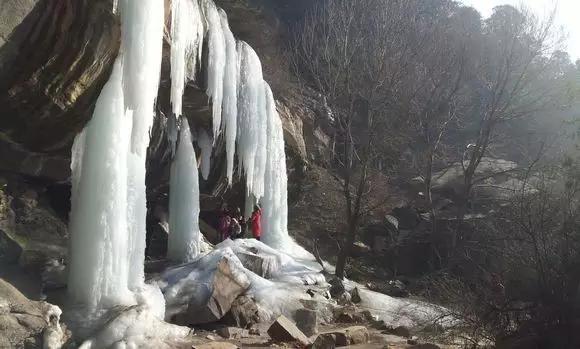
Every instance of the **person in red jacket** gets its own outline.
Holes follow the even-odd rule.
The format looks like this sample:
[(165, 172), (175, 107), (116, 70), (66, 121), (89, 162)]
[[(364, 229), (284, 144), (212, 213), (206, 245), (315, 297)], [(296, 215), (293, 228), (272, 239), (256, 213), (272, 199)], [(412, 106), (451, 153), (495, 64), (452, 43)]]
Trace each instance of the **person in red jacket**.
[(260, 240), (261, 236), (262, 229), (261, 226), (261, 221), (262, 211), (260, 207), (256, 205), (252, 214), (250, 219), (253, 236), (256, 240)]

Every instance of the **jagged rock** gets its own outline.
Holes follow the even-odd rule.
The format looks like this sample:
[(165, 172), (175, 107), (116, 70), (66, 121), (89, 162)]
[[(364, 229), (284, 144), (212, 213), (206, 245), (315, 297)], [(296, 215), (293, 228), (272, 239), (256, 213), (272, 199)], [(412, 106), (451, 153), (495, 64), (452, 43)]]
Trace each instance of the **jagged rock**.
[(329, 290), (331, 297), (336, 299), (340, 296), (345, 293), (345, 289), (344, 284), (341, 280), (335, 277), (331, 279), (328, 282), (331, 286)]
[(40, 348), (57, 349), (67, 340), (70, 335), (66, 330), (61, 327), (59, 322), (61, 311), (58, 307), (45, 302), (32, 301), (27, 298), (11, 285), (2, 279), (0, 279), (0, 348)]
[(317, 336), (311, 347), (311, 349), (334, 349), (336, 346), (336, 335), (335, 335), (331, 333), (325, 333)]
[(407, 349), (441, 349), (441, 347), (437, 345), (430, 343), (421, 343), (423, 344), (419, 344), (413, 345)]
[(337, 322), (342, 323), (363, 323), (376, 321), (373, 315), (368, 310), (360, 311), (351, 306), (349, 307), (345, 307), (338, 310), (335, 317)]
[(411, 333), (410, 329), (404, 326), (399, 326), (397, 327), (388, 329), (384, 331), (383, 332), (383, 333), (390, 334), (401, 337), (410, 338), (412, 337), (412, 333)]
[(245, 267), (258, 275), (268, 279), (279, 269), (279, 265), (275, 256), (265, 255), (259, 255), (248, 252), (240, 252), (235, 255), (240, 259), (240, 260)]
[(231, 261), (224, 257), (219, 262), (213, 280), (210, 297), (203, 303), (199, 304), (197, 299), (193, 302), (189, 303), (186, 316), (188, 324), (192, 325), (197, 324), (209, 323), (217, 321), (223, 318), (226, 313), (230, 311), (233, 301), (250, 287), (250, 281), (244, 275), (240, 275), (233, 272), (235, 267), (230, 266)]
[(309, 344), (309, 341), (305, 334), (290, 320), (282, 315), (276, 319), (276, 320), (269, 328), (267, 332), (268, 334), (274, 341), (288, 343), (297, 342), (305, 346)]
[(362, 256), (371, 252), (371, 248), (363, 242), (358, 241), (353, 243), (352, 250), (352, 254), (354, 257), (358, 257)]
[(356, 304), (356, 303), (360, 303), (362, 300), (360, 296), (359, 290), (356, 286), (350, 293), (351, 297), (351, 301)]
[(209, 342), (211, 343), (207, 343), (193, 346), (192, 349), (239, 349), (239, 347), (238, 346), (231, 343), (225, 342)]
[(310, 300), (301, 299), (300, 301), (304, 308), (311, 310), (316, 311), (318, 319), (322, 322), (330, 323), (334, 321), (335, 315), (334, 316), (335, 309), (335, 305), (329, 302), (323, 301), (319, 301), (314, 299)]
[(369, 290), (385, 294), (393, 297), (397, 297), (404, 298), (409, 296), (409, 292), (407, 289), (406, 285), (402, 282), (398, 280), (391, 280), (386, 283), (367, 283), (366, 285)]
[(317, 333), (318, 331), (318, 315), (317, 311), (309, 309), (298, 309), (295, 314), (294, 317), (297, 326), (303, 333), (309, 337)]
[(218, 328), (217, 332), (220, 336), (226, 339), (235, 339), (246, 338), (250, 336), (250, 332), (248, 330), (236, 327), (224, 327), (219, 329)]
[(312, 348), (330, 348), (354, 345), (365, 344), (369, 342), (370, 338), (368, 330), (363, 326), (354, 326), (337, 331), (320, 334), (314, 342)]
[(348, 305), (352, 304), (351, 297), (350, 293), (346, 292), (343, 292), (337, 299), (337, 303), (340, 305)]
[(259, 323), (260, 321), (259, 309), (255, 302), (250, 296), (242, 295), (235, 299), (231, 306), (230, 311), (226, 315), (224, 319), (225, 323), (231, 324), (241, 328), (249, 328), (255, 324)]

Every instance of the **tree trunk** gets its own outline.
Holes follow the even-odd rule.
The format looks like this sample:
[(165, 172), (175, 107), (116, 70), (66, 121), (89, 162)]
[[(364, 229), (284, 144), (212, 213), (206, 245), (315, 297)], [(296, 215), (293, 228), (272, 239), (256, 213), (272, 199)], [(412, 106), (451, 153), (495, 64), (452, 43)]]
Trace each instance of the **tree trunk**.
[(356, 235), (356, 223), (350, 222), (346, 238), (344, 243), (340, 251), (337, 261), (336, 269), (335, 273), (336, 277), (340, 279), (340, 280), (344, 280), (345, 274), (345, 269), (347, 260), (351, 253), (353, 244), (354, 244)]

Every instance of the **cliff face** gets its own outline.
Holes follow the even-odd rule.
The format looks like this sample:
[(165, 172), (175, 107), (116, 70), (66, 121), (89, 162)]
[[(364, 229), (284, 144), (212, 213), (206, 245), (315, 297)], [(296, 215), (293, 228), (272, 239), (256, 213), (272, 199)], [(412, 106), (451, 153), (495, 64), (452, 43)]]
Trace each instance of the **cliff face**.
[(0, 150), (2, 157), (0, 168), (29, 175), (50, 177), (57, 180), (64, 180), (67, 176), (66, 162), (73, 137), (89, 119), (97, 96), (107, 78), (119, 48), (120, 28), (118, 20), (111, 12), (113, 0), (79, 0), (75, 1), (59, 0), (6, 0), (0, 6)]
[[(10, 182), (15, 183), (14, 176), (21, 176), (21, 182), (31, 181), (45, 189), (34, 189), (47, 194), (47, 200), (65, 220), (69, 207), (70, 147), (75, 136), (90, 118), (100, 90), (110, 75), (112, 64), (118, 53), (121, 33), (119, 18), (113, 12), (113, 0), (4, 0), (0, 5), (0, 177), (11, 178)], [(266, 0), (217, 0), (216, 4), (226, 11), (234, 35), (254, 47), (262, 62), (265, 78), (272, 87), (283, 123), (288, 161), (290, 198), (300, 191), (306, 163), (324, 161), (329, 140), (319, 124), (319, 109), (316, 94), (299, 86), (292, 74), (284, 52), (288, 42), (290, 29), (312, 3), (308, 1)], [(170, 157), (169, 144), (166, 139), (170, 113), (170, 68), (169, 64), (170, 38), (166, 36), (155, 124), (151, 132), (152, 136), (148, 157), (148, 196), (151, 208), (166, 199)], [(184, 112), (195, 127), (211, 128), (210, 106), (204, 90), (204, 73), (196, 84), (189, 84), (184, 95)], [(225, 190), (222, 165), (225, 153), (219, 138), (213, 159), (211, 179), (202, 183), (202, 206), (211, 207), (215, 202), (211, 197), (222, 196)], [(171, 0), (166, 0), (166, 33), (169, 33)], [(239, 185), (228, 193), (228, 198), (234, 199), (242, 194), (243, 188)]]

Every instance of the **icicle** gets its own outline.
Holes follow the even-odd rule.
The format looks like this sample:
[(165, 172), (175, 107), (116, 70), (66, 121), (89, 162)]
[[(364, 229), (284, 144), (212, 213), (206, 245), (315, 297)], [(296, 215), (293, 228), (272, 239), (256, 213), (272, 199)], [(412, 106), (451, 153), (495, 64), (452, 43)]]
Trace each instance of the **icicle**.
[(199, 129), (198, 135), (197, 142), (201, 150), (201, 160), (200, 158), (201, 165), (201, 169), (202, 177), (207, 180), (210, 172), (211, 166), (211, 162), (212, 146), (213, 142), (205, 129)]
[(124, 61), (123, 86), (125, 97), (125, 107), (133, 111), (133, 129), (131, 141), (131, 151), (143, 156), (149, 143), (149, 131), (153, 123), (154, 105), (158, 90), (161, 66), (164, 18), (164, 2), (157, 0), (123, 0), (121, 9), (122, 23), (122, 37), (121, 52)]
[(208, 81), (207, 88), (207, 95), (211, 98), (212, 102), (213, 128), (213, 136), (214, 142), (219, 135), (221, 128), (222, 106), (224, 87), (223, 89), (225, 68), (226, 62), (226, 51), (225, 40), (220, 15), (216, 6), (211, 0), (204, 0), (204, 12), (208, 28), (208, 44), (209, 52), (207, 72)]
[(172, 0), (171, 36), (172, 40), (171, 45), (171, 101), (173, 114), (177, 117), (182, 116), (182, 99), (187, 80), (194, 80), (197, 66), (201, 59), (204, 30), (203, 21), (199, 5), (197, 0)]
[(260, 102), (261, 96), (264, 92), (261, 63), (258, 57), (252, 48), (246, 42), (238, 42), (238, 49), (240, 69), (240, 78), (238, 82), (238, 115), (237, 119), (238, 125), (238, 140), (237, 147), (239, 163), (243, 169), (246, 179), (246, 185), (248, 192), (254, 193), (254, 181), (264, 181), (255, 175), (256, 169), (256, 154), (260, 141), (260, 132), (264, 132), (264, 124), (260, 123), (261, 117)]
[(226, 62), (224, 78), (223, 107), (223, 116), (225, 129), (226, 149), (227, 162), (226, 175), (228, 181), (228, 185), (231, 186), (232, 182), (234, 163), (235, 148), (237, 132), (237, 94), (238, 90), (237, 85), (239, 78), (239, 71), (238, 58), (236, 46), (236, 41), (230, 29), (225, 12), (220, 9), (221, 21), (225, 39), (226, 47)]
[(97, 100), (93, 116), (83, 132), (77, 136), (73, 150), (72, 173), (73, 192), (70, 226), (71, 235), (70, 239), (68, 293), (73, 303), (81, 305), (90, 309), (105, 308), (112, 305), (129, 304), (135, 301), (128, 289), (128, 276), (129, 270), (127, 258), (128, 245), (126, 208), (127, 204), (127, 157), (130, 135), (130, 120), (125, 113), (122, 84), (122, 64), (118, 57), (110, 78)]
[(191, 261), (199, 252), (200, 236), (198, 218), (199, 220), (199, 194), (198, 173), (196, 157), (191, 138), (191, 134), (187, 119), (182, 118), (182, 121), (178, 147), (171, 168), (170, 178), (169, 219), (170, 231), (168, 241), (168, 258), (175, 261), (186, 262)]
[(287, 216), (288, 212), (287, 201), (287, 178), (283, 131), (281, 120), (277, 112), (274, 98), (270, 88), (267, 83), (264, 83), (266, 92), (267, 112), (267, 158), (265, 174), (265, 190), (262, 202), (263, 212), (263, 241), (270, 246), (279, 249), (289, 248), (291, 240), (288, 235), (287, 226)]
[(123, 87), (125, 107), (132, 118), (131, 151), (127, 159), (127, 167), (128, 171), (127, 180), (127, 215), (129, 246), (127, 255), (130, 269), (129, 276), (129, 287), (134, 290), (140, 289), (144, 282), (144, 271), (146, 228), (146, 201), (145, 172), (146, 152), (150, 139), (150, 130), (152, 126), (155, 112), (154, 107), (158, 92), (162, 55), (164, 16), (164, 2), (157, 0), (124, 0), (121, 7), (122, 29), (121, 53), (123, 60)]

